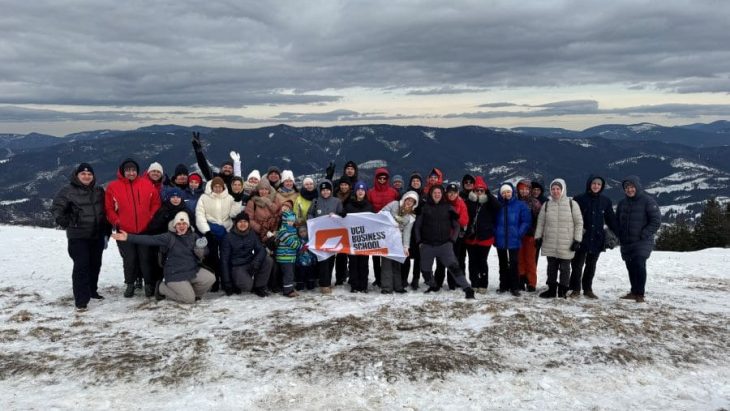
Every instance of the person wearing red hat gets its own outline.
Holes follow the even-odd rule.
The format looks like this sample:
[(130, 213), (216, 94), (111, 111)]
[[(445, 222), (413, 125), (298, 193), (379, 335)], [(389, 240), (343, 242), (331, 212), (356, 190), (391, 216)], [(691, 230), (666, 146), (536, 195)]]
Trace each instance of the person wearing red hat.
[(494, 221), (501, 206), (496, 197), (491, 194), (487, 185), (481, 176), (477, 176), (472, 188), (467, 195), (466, 205), (468, 212), (469, 220), (464, 237), (464, 241), (469, 258), (469, 275), (471, 284), (476, 293), (486, 293), (488, 285), (488, 266), (487, 259), (491, 248), (494, 243)]

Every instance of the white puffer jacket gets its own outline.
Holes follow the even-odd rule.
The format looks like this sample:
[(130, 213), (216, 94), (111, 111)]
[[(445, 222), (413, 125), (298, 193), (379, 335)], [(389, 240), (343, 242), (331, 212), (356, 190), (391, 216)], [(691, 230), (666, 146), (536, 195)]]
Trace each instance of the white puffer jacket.
[(225, 186), (223, 191), (219, 194), (212, 192), (210, 181), (206, 185), (204, 193), (197, 202), (196, 211), (196, 225), (199, 231), (204, 234), (210, 231), (209, 223), (219, 224), (225, 227), (228, 232), (233, 227), (232, 218), (239, 214), (243, 209), (241, 202), (236, 202), (228, 192)]
[(535, 239), (543, 239), (541, 251), (543, 255), (563, 259), (572, 259), (575, 253), (569, 249), (574, 240), (580, 242), (583, 234), (583, 222), (580, 208), (578, 204), (567, 196), (567, 187), (563, 179), (555, 179), (551, 184), (558, 182), (563, 188), (561, 196), (557, 201), (551, 197), (542, 207), (538, 216)]

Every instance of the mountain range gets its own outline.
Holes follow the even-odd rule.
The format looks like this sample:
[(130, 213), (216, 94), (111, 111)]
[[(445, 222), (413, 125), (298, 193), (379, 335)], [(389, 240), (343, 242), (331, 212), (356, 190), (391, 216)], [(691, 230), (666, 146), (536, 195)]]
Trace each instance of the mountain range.
[(670, 220), (679, 212), (698, 213), (703, 201), (712, 195), (723, 201), (730, 200), (730, 121), (719, 122), (672, 127), (645, 123), (632, 125), (603, 125), (580, 131), (551, 128), (524, 127), (505, 129), (470, 126), (453, 128), (381, 125), (320, 127), (293, 127), (282, 125), (253, 129), (238, 129), (157, 125), (129, 131), (97, 130), (57, 137), (33, 133), (26, 135), (0, 134), (0, 223), (30, 224), (50, 227), (53, 223), (48, 210), (54, 194), (65, 184), (76, 165), (82, 161), (91, 162), (99, 181), (108, 182), (115, 178), (118, 165), (125, 157), (133, 157), (144, 167), (156, 160), (169, 172), (180, 162), (194, 171), (197, 167), (190, 143), (191, 131), (200, 132), (208, 159), (214, 165), (220, 164), (232, 149), (241, 153), (244, 175), (254, 168), (264, 173), (270, 165), (293, 170), (296, 176), (321, 176), (329, 161), (335, 161), (338, 177), (346, 160), (358, 162), (361, 177), (370, 185), (375, 167), (387, 166), (393, 175), (400, 174), (406, 179), (414, 170), (425, 176), (433, 167), (441, 168), (449, 181), (460, 181), (464, 174), (482, 175), (491, 188), (506, 180), (513, 181), (525, 177), (540, 180), (547, 184), (555, 177), (565, 178), (570, 196), (585, 190), (586, 179), (592, 174), (602, 175), (607, 181), (606, 194), (614, 200), (621, 199), (620, 180), (631, 173), (640, 176), (647, 191), (656, 197), (666, 218)]

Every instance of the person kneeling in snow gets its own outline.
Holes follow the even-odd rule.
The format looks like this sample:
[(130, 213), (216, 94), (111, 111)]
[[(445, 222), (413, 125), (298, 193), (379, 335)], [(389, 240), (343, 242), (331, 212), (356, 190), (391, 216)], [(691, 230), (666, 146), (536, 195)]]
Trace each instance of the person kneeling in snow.
[(184, 303), (193, 303), (201, 298), (211, 287), (215, 281), (215, 275), (206, 269), (199, 266), (207, 251), (207, 241), (204, 237), (200, 237), (191, 230), (188, 213), (180, 211), (169, 223), (168, 228), (169, 232), (156, 235), (139, 235), (129, 234), (123, 231), (111, 235), (117, 241), (150, 246), (160, 246), (165, 253), (163, 269), (164, 281), (158, 281), (155, 290), (155, 294), (158, 299), (168, 298)]

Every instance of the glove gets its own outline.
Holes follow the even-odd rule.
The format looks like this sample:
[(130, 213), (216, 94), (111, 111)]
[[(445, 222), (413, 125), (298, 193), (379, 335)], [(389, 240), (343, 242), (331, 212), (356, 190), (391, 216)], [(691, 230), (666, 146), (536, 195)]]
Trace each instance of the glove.
[(197, 239), (195, 244), (196, 248), (204, 248), (208, 245), (208, 241), (207, 238), (203, 237), (201, 237)]
[(330, 161), (328, 166), (326, 169), (326, 175), (330, 180), (334, 174), (335, 170), (335, 163), (334, 161)]
[(543, 242), (542, 238), (537, 238), (539, 239), (535, 239), (535, 244), (536, 248), (541, 248)]
[(272, 231), (268, 231), (266, 234), (266, 237), (269, 238), (273, 237), (275, 235)]
[(571, 243), (570, 250), (573, 251), (577, 251), (580, 249), (581, 245), (581, 243), (576, 240), (573, 240), (572, 245)]
[(234, 161), (240, 161), (240, 155), (239, 153), (235, 151), (231, 151), (230, 154), (230, 158)]
[(109, 238), (111, 237), (107, 236), (104, 236), (104, 245), (103, 249), (106, 250), (108, 247)]
[(192, 135), (192, 144), (195, 151), (198, 151), (202, 149), (202, 144), (200, 138), (200, 133), (198, 132), (193, 132)]

